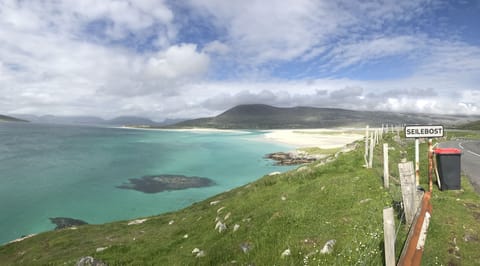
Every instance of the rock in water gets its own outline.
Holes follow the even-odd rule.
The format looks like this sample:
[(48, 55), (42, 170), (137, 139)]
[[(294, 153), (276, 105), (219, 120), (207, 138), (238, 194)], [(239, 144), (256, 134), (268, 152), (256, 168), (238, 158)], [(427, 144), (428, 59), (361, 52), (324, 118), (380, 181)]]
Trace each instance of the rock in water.
[(156, 175), (152, 176), (144, 176), (140, 178), (133, 178), (129, 179), (129, 183), (124, 183), (116, 188), (131, 189), (139, 191), (146, 193), (155, 193), (165, 191), (186, 189), (191, 188), (211, 186), (215, 184), (212, 180), (204, 177), (198, 177), (194, 176), (192, 177), (180, 175)]
[(51, 222), (55, 224), (56, 225), (55, 230), (57, 230), (75, 226), (83, 225), (88, 224), (88, 223), (82, 220), (64, 217), (56, 217), (54, 218), (49, 218)]

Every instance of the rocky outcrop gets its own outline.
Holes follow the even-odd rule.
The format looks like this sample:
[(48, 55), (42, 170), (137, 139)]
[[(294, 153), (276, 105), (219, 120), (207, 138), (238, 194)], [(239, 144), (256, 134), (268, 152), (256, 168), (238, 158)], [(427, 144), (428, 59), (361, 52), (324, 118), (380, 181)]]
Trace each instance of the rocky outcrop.
[(271, 153), (266, 155), (266, 158), (274, 160), (277, 162), (276, 165), (295, 165), (309, 163), (322, 159), (328, 156), (328, 155), (319, 154), (315, 155), (311, 155), (305, 152), (299, 151), (296, 151), (292, 152), (281, 152)]
[(180, 175), (157, 175), (153, 176), (144, 176), (140, 178), (133, 178), (129, 179), (129, 183), (124, 183), (116, 188), (131, 189), (139, 191), (146, 193), (155, 193), (165, 191), (186, 189), (189, 188), (204, 187), (211, 186), (215, 184), (212, 180), (204, 177), (191, 177)]
[(56, 225), (55, 230), (57, 230), (75, 226), (83, 225), (88, 224), (88, 223), (82, 220), (64, 217), (55, 217), (53, 218), (49, 218), (51, 222), (55, 224)]

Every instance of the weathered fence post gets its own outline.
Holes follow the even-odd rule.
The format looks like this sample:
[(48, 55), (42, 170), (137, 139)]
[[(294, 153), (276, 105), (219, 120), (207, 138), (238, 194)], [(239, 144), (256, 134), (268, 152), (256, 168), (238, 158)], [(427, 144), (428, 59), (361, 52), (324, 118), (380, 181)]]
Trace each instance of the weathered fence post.
[(368, 167), (368, 157), (369, 141), (369, 127), (367, 124), (365, 132), (365, 152), (364, 156), (365, 162), (365, 167), (369, 168)]
[(384, 143), (383, 146), (383, 158), (384, 172), (383, 176), (384, 180), (384, 188), (389, 188), (389, 168), (388, 149), (388, 143)]
[(371, 134), (370, 146), (369, 153), (368, 167), (366, 168), (372, 168), (373, 166), (373, 155), (375, 143), (375, 139), (374, 134)]
[(401, 188), (403, 201), (405, 214), (407, 225), (410, 225), (412, 222), (416, 212), (416, 191), (415, 174), (413, 164), (414, 163), (410, 161), (405, 163), (399, 163), (398, 165), (400, 177), (401, 184)]
[(383, 209), (384, 238), (385, 261), (385, 266), (395, 266), (395, 230), (394, 211), (392, 207)]

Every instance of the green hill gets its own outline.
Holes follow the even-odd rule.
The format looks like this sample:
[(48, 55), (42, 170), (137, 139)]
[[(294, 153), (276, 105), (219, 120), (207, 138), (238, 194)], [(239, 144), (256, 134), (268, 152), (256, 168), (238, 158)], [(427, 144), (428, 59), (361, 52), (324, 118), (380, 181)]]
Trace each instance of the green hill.
[[(400, 155), (406, 148), (407, 154), (413, 154), (412, 146), (393, 141), (390, 134), (387, 139), (392, 149), (391, 156), (392, 181), (390, 190), (382, 189), (381, 144), (375, 149), (374, 169), (363, 169), (363, 152), (360, 148), (325, 160), (302, 166), (296, 170), (277, 175), (266, 176), (256, 181), (197, 203), (180, 211), (145, 218), (134, 224), (129, 220), (100, 225), (83, 225), (73, 229), (63, 229), (44, 233), (0, 247), (0, 260), (3, 265), (73, 265), (83, 256), (91, 256), (110, 265), (383, 265), (383, 232), (382, 209), (388, 206), (397, 206), (401, 196), (397, 182), (398, 173), (393, 166), (400, 160)], [(463, 179), (462, 190), (441, 192), (435, 189), (432, 199), (433, 211), (422, 264), (427, 265), (476, 265), (480, 264), (478, 223), (480, 208), (480, 200), (470, 184)], [(397, 254), (401, 252), (408, 229), (397, 220)], [(321, 254), (326, 242), (334, 243), (332, 254)], [(426, 158), (422, 158), (421, 169), (425, 169)], [(422, 144), (422, 154), (426, 154), (426, 147)], [(429, 187), (422, 178), (422, 187)]]
[(252, 104), (248, 105), (240, 105), (230, 109), (219, 115), (214, 117), (194, 119), (181, 122), (174, 125), (171, 127), (198, 127), (228, 129), (275, 129), (298, 128), (323, 128), (347, 126), (363, 126), (367, 125), (380, 127), (383, 124), (427, 124), (438, 123), (448, 125), (456, 124), (462, 121), (467, 121), (472, 118), (466, 116), (444, 115), (420, 114), (399, 113), (376, 111), (358, 111), (330, 108), (302, 107), (283, 108), (257, 104)]
[(471, 130), (480, 130), (480, 120), (476, 121), (460, 125), (457, 127), (458, 129)]
[(0, 115), (0, 122), (28, 122), (28, 121), (20, 119), (13, 117), (2, 115)]

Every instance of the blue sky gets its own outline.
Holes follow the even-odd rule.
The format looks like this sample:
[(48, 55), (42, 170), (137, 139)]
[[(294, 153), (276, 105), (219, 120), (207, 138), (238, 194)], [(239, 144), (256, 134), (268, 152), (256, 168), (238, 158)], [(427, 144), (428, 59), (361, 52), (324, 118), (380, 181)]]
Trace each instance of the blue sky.
[(450, 1), (418, 0), (406, 1), (384, 0), (373, 1), (347, 0), (330, 1), (316, 0), (244, 0), (240, 1), (200, 0), (161, 1), (157, 0), (78, 1), (68, 0), (22, 1), (0, 0), (0, 114), (21, 114), (93, 115), (109, 118), (121, 115), (140, 115), (160, 121), (167, 118), (189, 118), (215, 115), (238, 104), (262, 103), (285, 107), (300, 106), (334, 107), (361, 110), (377, 110), (410, 112), (480, 114), (480, 0)]

